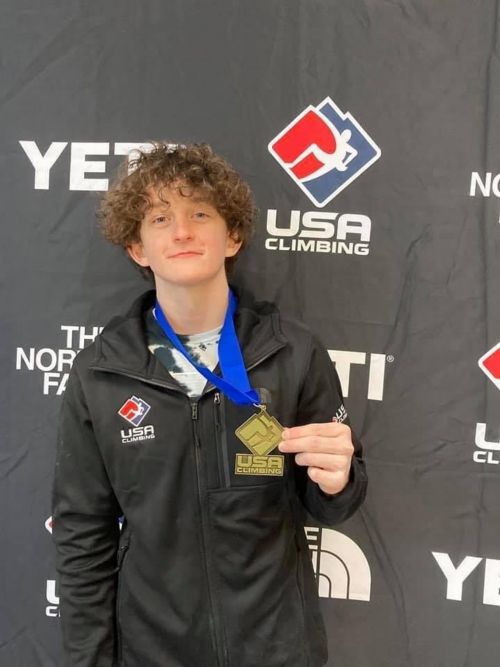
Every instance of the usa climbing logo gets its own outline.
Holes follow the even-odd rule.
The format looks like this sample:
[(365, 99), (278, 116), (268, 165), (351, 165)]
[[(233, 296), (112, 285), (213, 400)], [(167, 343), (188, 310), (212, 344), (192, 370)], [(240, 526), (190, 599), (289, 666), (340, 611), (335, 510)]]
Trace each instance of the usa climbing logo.
[(500, 341), (477, 361), (479, 366), (491, 381), (495, 384), (498, 389), (500, 389)]
[(374, 163), (381, 155), (380, 149), (349, 112), (343, 113), (328, 96), (317, 107), (310, 105), (269, 143), (268, 148), (271, 154), (317, 207), (323, 207)]
[(151, 406), (142, 399), (135, 396), (128, 398), (117, 413), (127, 421), (135, 426), (139, 426), (149, 411)]

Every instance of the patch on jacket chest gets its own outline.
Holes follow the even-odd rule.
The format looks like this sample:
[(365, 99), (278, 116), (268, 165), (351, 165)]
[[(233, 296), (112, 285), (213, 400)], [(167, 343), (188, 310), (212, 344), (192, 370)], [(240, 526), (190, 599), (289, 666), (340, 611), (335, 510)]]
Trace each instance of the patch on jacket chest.
[(118, 414), (126, 421), (134, 427), (127, 430), (121, 428), (121, 440), (123, 444), (128, 444), (138, 442), (145, 440), (150, 440), (155, 438), (154, 427), (150, 425), (142, 427), (140, 425), (152, 407), (142, 398), (132, 395), (124, 403), (118, 411)]
[(138, 427), (144, 419), (151, 407), (148, 403), (139, 397), (133, 395), (127, 399), (118, 411), (118, 413), (121, 417), (134, 426)]
[(155, 438), (154, 426), (150, 425), (142, 427), (137, 427), (131, 428), (127, 430), (123, 429), (121, 431), (121, 439), (123, 444), (128, 444), (146, 440), (150, 440)]

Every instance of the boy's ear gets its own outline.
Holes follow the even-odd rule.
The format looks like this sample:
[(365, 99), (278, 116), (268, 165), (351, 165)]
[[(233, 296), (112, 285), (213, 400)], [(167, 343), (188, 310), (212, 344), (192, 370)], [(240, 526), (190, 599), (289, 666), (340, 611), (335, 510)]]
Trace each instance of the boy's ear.
[(149, 262), (145, 256), (143, 246), (141, 242), (135, 242), (127, 246), (126, 250), (130, 257), (139, 265), (143, 267), (149, 267)]
[(232, 257), (236, 255), (242, 245), (242, 241), (234, 237), (228, 233), (226, 245), (226, 257)]

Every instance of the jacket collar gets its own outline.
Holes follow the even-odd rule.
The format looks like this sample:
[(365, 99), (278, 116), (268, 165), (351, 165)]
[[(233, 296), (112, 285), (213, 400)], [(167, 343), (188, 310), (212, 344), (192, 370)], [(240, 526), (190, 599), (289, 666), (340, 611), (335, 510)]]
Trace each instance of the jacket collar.
[[(172, 378), (156, 357), (148, 350), (145, 325), (145, 314), (155, 304), (156, 290), (149, 290), (136, 299), (126, 314), (113, 318), (103, 330), (96, 340), (96, 355), (91, 367), (95, 370), (103, 370), (141, 377), (146, 380), (165, 382), (172, 382)], [(247, 370), (251, 367), (287, 344), (287, 340), (282, 331), (279, 312), (275, 305), (266, 301), (257, 302), (251, 292), (238, 285), (230, 283), (231, 288), (237, 297), (238, 305), (235, 315), (235, 327)]]

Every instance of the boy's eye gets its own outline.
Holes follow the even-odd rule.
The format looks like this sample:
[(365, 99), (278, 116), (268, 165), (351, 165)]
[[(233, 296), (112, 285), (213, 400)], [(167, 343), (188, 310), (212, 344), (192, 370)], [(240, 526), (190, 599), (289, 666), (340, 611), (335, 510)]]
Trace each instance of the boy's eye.
[(167, 217), (163, 215), (162, 216), (158, 216), (153, 219), (153, 223), (163, 224), (164, 223), (167, 221)]
[(195, 214), (196, 217), (201, 218), (208, 217), (208, 214), (206, 212), (202, 211), (197, 211)]

